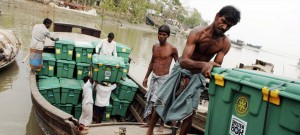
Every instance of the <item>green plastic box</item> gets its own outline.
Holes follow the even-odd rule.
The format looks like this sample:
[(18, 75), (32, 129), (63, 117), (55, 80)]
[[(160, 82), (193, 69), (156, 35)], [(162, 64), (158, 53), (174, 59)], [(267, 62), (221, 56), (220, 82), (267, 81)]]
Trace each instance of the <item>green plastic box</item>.
[(78, 121), (80, 117), (82, 112), (82, 104), (79, 104), (74, 107), (75, 109), (74, 114), (75, 112), (74, 116)]
[(129, 56), (131, 52), (131, 49), (127, 46), (123, 44), (117, 42), (116, 46), (117, 50), (117, 53), (118, 57), (122, 57), (124, 59), (125, 63), (128, 63)]
[(54, 104), (54, 106), (55, 106), (61, 110), (69, 114), (71, 114), (73, 107), (73, 105), (71, 104)]
[(112, 94), (111, 95), (112, 103), (112, 107), (113, 107), (111, 115), (118, 115), (125, 116), (126, 113), (129, 105), (129, 102), (125, 100), (119, 100), (116, 95)]
[(77, 70), (76, 75), (77, 73), (77, 78), (78, 80), (82, 80), (84, 76), (89, 76), (90, 74), (90, 65), (85, 63), (77, 63), (76, 66), (77, 66)]
[(75, 65), (76, 64), (75, 61), (58, 60), (57, 60), (57, 77), (72, 78), (73, 78), (73, 76)]
[(68, 104), (66, 103), (70, 104), (77, 105), (79, 101), (79, 96), (81, 95), (82, 89), (78, 80), (74, 79), (60, 78), (61, 92), (61, 104)]
[(43, 51), (42, 55), (43, 59), (43, 65), (42, 69), (37, 70), (37, 74), (39, 75), (54, 76), (55, 63), (56, 63), (55, 55), (51, 53), (44, 53)]
[(38, 82), (38, 88), (41, 94), (49, 103), (54, 104), (59, 104), (61, 100), (60, 97), (60, 85), (59, 80), (55, 77), (48, 77), (50, 78), (40, 79)]
[(75, 54), (76, 59), (76, 63), (91, 63), (92, 61), (92, 55), (94, 48), (94, 47), (91, 43), (82, 41), (75, 41), (75, 48), (76, 56)]
[(119, 82), (121, 79), (125, 65), (122, 59), (122, 58), (112, 56), (100, 55), (95, 54), (94, 56), (93, 54), (93, 79), (98, 81), (99, 82), (103, 81), (114, 82)]
[(124, 67), (122, 75), (122, 79), (126, 79), (127, 77), (128, 71), (129, 73), (130, 64), (129, 63), (125, 63), (125, 67)]
[(108, 104), (110, 105), (106, 107), (106, 114), (103, 119), (104, 120), (107, 122), (111, 121), (110, 120), (110, 117), (112, 112), (112, 108), (113, 108), (111, 104)]
[(206, 123), (205, 135), (227, 135), (231, 134), (250, 135), (258, 134), (271, 135), (300, 135), (300, 110), (299, 112), (300, 104), (300, 85), (293, 80), (287, 78), (274, 76), (275, 75), (256, 72), (252, 72), (220, 68), (213, 68), (212, 74), (214, 77), (210, 81), (208, 93), (209, 93), (209, 108)]
[(55, 56), (57, 60), (74, 60), (72, 59), (73, 57), (74, 45), (74, 41), (70, 40), (68, 40), (60, 39), (60, 40), (55, 42)]
[(118, 87), (116, 93), (117, 91), (116, 96), (117, 96), (119, 100), (127, 100), (125, 101), (131, 102), (133, 99), (136, 92), (138, 88), (138, 85), (130, 79), (128, 78), (125, 79), (120, 81), (120, 86)]

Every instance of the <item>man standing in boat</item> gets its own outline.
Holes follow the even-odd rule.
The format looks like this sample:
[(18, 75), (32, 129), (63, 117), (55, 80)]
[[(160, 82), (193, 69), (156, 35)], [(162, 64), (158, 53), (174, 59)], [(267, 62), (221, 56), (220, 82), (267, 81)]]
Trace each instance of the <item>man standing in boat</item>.
[(47, 30), (51, 27), (52, 23), (52, 20), (48, 18), (46, 18), (45, 20), (44, 18), (43, 24), (36, 24), (33, 28), (32, 33), (32, 37), (30, 45), (30, 60), (31, 74), (35, 74), (36, 70), (41, 68), (43, 67), (43, 63), (42, 54), (46, 38), (46, 37), (51, 39), (52, 41), (56, 41), (60, 40), (57, 38), (53, 38), (50, 34), (49, 30)]
[[(205, 86), (205, 78), (211, 78), (211, 71), (214, 66), (219, 66), (222, 64), (224, 56), (227, 54), (231, 46), (230, 39), (223, 34), (240, 21), (240, 11), (232, 6), (225, 6), (217, 13), (212, 24), (204, 27), (197, 27), (192, 30), (189, 35), (182, 56), (174, 66), (170, 75), (170, 76), (155, 95), (158, 99), (154, 106), (155, 106), (155, 110), (152, 115), (149, 128), (148, 127), (147, 135), (152, 135), (153, 129), (160, 116), (165, 122), (174, 121), (183, 121), (180, 130), (180, 135), (186, 135), (192, 124), (192, 120), (199, 103), (199, 98)], [(210, 60), (214, 57), (213, 61)]]
[[(108, 34), (108, 38), (101, 41), (96, 47), (96, 54), (104, 55), (108, 55), (117, 57), (116, 44), (116, 43), (117, 42), (113, 41), (114, 37), (114, 32), (113, 34), (112, 32)], [(101, 49), (100, 51), (98, 50)]]
[[(153, 96), (163, 83), (164, 83), (168, 76), (171, 63), (173, 58), (176, 62), (178, 59), (178, 52), (176, 47), (167, 42), (167, 39), (170, 35), (170, 29), (168, 25), (163, 25), (159, 27), (158, 33), (158, 37), (159, 43), (154, 44), (152, 48), (152, 56), (147, 72), (143, 81), (143, 87), (147, 87), (148, 78), (151, 72), (152, 72), (152, 78), (151, 76), (150, 86), (145, 96), (147, 99), (147, 104), (144, 113), (144, 118), (147, 119), (147, 124), (146, 124), (141, 127), (148, 127), (151, 119), (151, 114), (153, 110), (153, 104), (156, 102), (157, 98)], [(161, 123), (160, 127), (158, 131), (162, 131), (164, 126), (164, 124), (162, 120)]]

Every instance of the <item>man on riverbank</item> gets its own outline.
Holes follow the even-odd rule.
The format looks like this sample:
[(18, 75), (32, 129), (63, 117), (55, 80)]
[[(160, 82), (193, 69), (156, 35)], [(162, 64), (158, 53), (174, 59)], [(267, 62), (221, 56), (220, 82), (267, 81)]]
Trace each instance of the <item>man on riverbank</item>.
[[(144, 117), (147, 121), (147, 124), (146, 124), (141, 127), (148, 127), (151, 116), (153, 105), (156, 102), (157, 98), (153, 96), (163, 83), (164, 83), (168, 76), (171, 63), (173, 58), (176, 62), (178, 59), (178, 52), (176, 47), (167, 42), (167, 39), (170, 35), (170, 30), (169, 26), (165, 25), (163, 25), (159, 27), (158, 33), (158, 37), (159, 43), (153, 45), (152, 50), (152, 56), (147, 72), (143, 81), (143, 87), (147, 87), (148, 78), (151, 72), (152, 72), (152, 77), (150, 82), (150, 86), (145, 96), (147, 99), (147, 104), (144, 113)], [(158, 131), (162, 131), (164, 124), (162, 120), (161, 123), (160, 127)]]
[[(165, 122), (174, 121), (183, 121), (180, 130), (180, 135), (186, 135), (192, 124), (192, 120), (199, 103), (199, 99), (201, 92), (205, 86), (205, 78), (211, 78), (211, 71), (214, 66), (219, 66), (222, 64), (224, 56), (228, 53), (231, 45), (230, 40), (226, 37), (224, 33), (240, 21), (240, 12), (234, 6), (224, 6), (216, 15), (214, 21), (211, 25), (204, 27), (197, 27), (192, 30), (189, 35), (182, 56), (179, 61), (175, 64), (169, 77), (156, 94), (158, 99), (154, 106), (157, 106), (153, 112), (148, 130), (146, 135), (152, 135), (153, 129), (160, 116)], [(210, 60), (214, 57), (213, 61)]]
[[(117, 57), (116, 44), (116, 43), (117, 42), (113, 41), (114, 37), (114, 33), (110, 32), (112, 33), (109, 33), (107, 37), (108, 37), (108, 38), (101, 41), (96, 47), (96, 54), (105, 55), (113, 56)], [(100, 51), (98, 50), (101, 49)]]
[(41, 68), (43, 67), (43, 63), (42, 54), (46, 38), (50, 38), (52, 41), (56, 41), (60, 40), (57, 38), (53, 38), (50, 34), (49, 30), (47, 30), (51, 27), (52, 23), (52, 20), (48, 18), (46, 18), (45, 20), (44, 18), (43, 24), (36, 24), (33, 28), (32, 33), (32, 37), (30, 45), (30, 60), (31, 74), (35, 74), (36, 70)]

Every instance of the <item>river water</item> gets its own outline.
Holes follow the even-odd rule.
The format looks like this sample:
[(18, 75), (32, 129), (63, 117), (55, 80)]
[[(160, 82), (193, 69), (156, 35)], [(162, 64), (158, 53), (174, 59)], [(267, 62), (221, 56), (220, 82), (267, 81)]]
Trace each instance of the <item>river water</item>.
[[(0, 28), (9, 29), (13, 31), (18, 37), (22, 44), (21, 50), (17, 57), (16, 62), (0, 73), (0, 135), (39, 135), (43, 134), (36, 121), (32, 108), (29, 83), (29, 64), (27, 59), (25, 63), (22, 63), (23, 59), (29, 54), (29, 46), (31, 35), (31, 31), (34, 24), (41, 23), (46, 16), (57, 22), (71, 23), (93, 27), (96, 25), (101, 26), (101, 18), (93, 16), (65, 10), (61, 9), (55, 9), (39, 3), (31, 1), (6, 1), (0, 0), (0, 11), (2, 11), (0, 18)], [(116, 23), (109, 21), (104, 23), (102, 29), (106, 32), (114, 32), (116, 36), (115, 40), (127, 45), (133, 49), (130, 56), (133, 58), (129, 73), (131, 74), (141, 82), (144, 77), (152, 54), (151, 49), (153, 44), (158, 42), (157, 37), (156, 30), (153, 30), (151, 27), (143, 25), (127, 25), (124, 23), (122, 28)], [(250, 48), (244, 48), (232, 47), (225, 58), (222, 66), (226, 68), (231, 68), (235, 67), (241, 63), (248, 65), (253, 64), (257, 58), (258, 59), (272, 63), (275, 65), (274, 74), (296, 79), (299, 78), (299, 70), (297, 66), (299, 58), (297, 57), (263, 48), (259, 50)], [(173, 35), (167, 40), (178, 48), (179, 55), (181, 55), (187, 38)]]

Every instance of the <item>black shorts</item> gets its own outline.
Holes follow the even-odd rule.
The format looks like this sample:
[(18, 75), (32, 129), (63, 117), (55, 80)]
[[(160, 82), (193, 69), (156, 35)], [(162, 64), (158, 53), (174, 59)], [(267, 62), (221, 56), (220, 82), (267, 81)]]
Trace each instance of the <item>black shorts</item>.
[(95, 111), (96, 115), (105, 115), (106, 113), (106, 107), (100, 107), (95, 105)]

